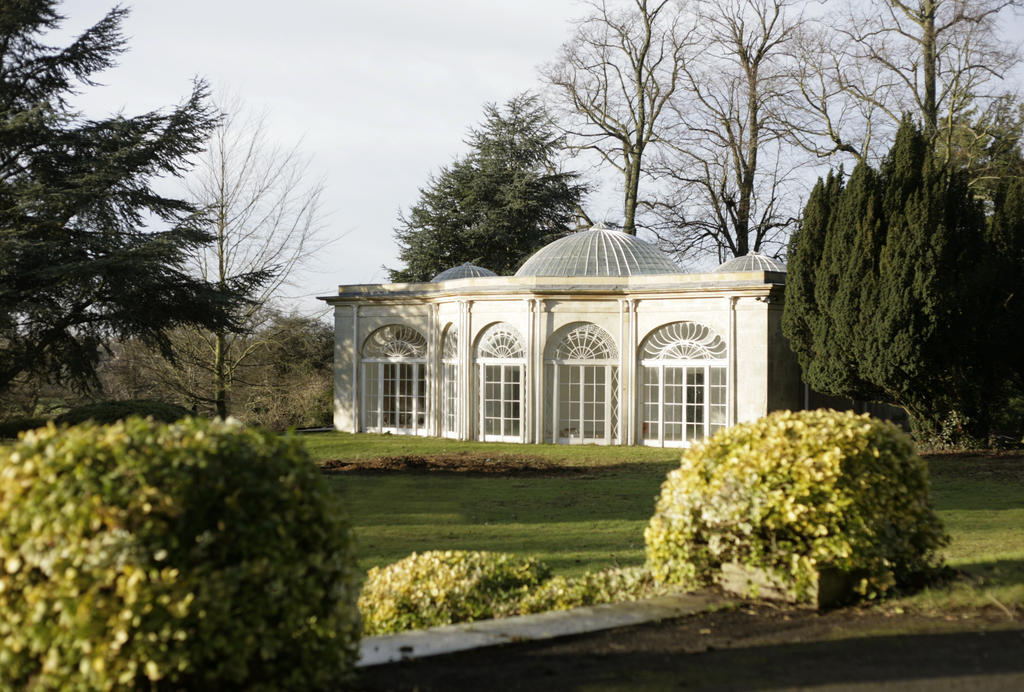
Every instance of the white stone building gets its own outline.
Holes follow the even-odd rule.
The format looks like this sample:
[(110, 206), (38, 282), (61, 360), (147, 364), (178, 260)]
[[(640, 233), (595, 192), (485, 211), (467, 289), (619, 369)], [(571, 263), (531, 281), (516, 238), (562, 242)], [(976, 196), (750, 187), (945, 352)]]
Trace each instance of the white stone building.
[(684, 446), (734, 422), (755, 419), (775, 409), (803, 407), (804, 393), (797, 362), (781, 332), (785, 269), (776, 261), (756, 254), (730, 260), (711, 273), (684, 274), (654, 246), (620, 231), (597, 228), (563, 237), (538, 251), (510, 278), (470, 265), (455, 267), (424, 283), (339, 286), (338, 295), (321, 298), (335, 308), (334, 425), (341, 431), (443, 436), (466, 440)]

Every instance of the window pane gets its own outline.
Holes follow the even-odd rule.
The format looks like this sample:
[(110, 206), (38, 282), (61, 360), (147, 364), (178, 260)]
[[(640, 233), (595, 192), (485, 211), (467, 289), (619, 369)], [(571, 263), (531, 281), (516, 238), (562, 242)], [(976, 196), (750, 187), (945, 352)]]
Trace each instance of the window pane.
[(375, 363), (372, 363), (364, 365), (364, 400), (366, 408), (366, 413), (365, 424), (368, 429), (377, 429), (380, 425), (380, 420), (379, 373), (380, 365)]
[(446, 363), (443, 367), (443, 382), (442, 387), (443, 409), (443, 427), (445, 433), (456, 433), (457, 421), (457, 406), (458, 402), (457, 393), (457, 365)]
[(726, 367), (710, 367), (709, 372), (710, 385), (709, 390), (709, 433), (713, 433), (717, 430), (725, 427), (727, 418), (727, 406)]
[(678, 367), (664, 367), (664, 374), (665, 381), (664, 388), (663, 418), (664, 426), (664, 440), (669, 441), (682, 441), (684, 431), (684, 404), (685, 390), (683, 382), (684, 368)]
[(659, 436), (659, 407), (660, 403), (658, 394), (659, 374), (659, 369), (655, 367), (644, 367), (642, 378), (642, 437), (646, 440), (657, 440)]
[(703, 439), (704, 433), (705, 371), (703, 367), (691, 367), (686, 369), (686, 439), (691, 441)]

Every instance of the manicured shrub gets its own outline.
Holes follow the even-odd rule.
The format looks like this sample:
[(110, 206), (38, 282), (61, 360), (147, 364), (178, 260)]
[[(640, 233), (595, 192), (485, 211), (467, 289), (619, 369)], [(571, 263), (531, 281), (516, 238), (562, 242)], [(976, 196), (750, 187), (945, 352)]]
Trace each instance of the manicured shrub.
[(568, 609), (599, 604), (633, 601), (653, 596), (664, 591), (654, 580), (649, 570), (641, 567), (614, 568), (593, 572), (589, 572), (577, 577), (556, 576), (534, 588), (521, 599), (516, 611), (522, 614)]
[(910, 439), (892, 424), (853, 414), (820, 410), (774, 413), (755, 422), (739, 424), (686, 451), (680, 468), (669, 472), (645, 535), (648, 565), (657, 580), (691, 586), (710, 582), (723, 562), (734, 562), (766, 571), (800, 596), (809, 594), (817, 570), (826, 567), (864, 574), (857, 591), (874, 595), (939, 562), (937, 550), (948, 540), (930, 502), (926, 465), (915, 453)]
[(142, 399), (138, 400), (116, 400), (93, 403), (75, 407), (55, 418), (56, 424), (74, 425), (89, 421), (99, 424), (114, 423), (129, 417), (150, 417), (157, 421), (169, 423), (191, 415), (188, 410), (179, 405), (153, 400)]
[(355, 604), (358, 587), (349, 527), (337, 500), (298, 441), (228, 423), (191, 419), (168, 425), (132, 418), (111, 426), (50, 427), (28, 432), (0, 456), (0, 689), (104, 690), (149, 687), (172, 689), (335, 689), (352, 672), (360, 628)]
[(371, 568), (359, 600), (366, 635), (374, 635), (489, 618), (512, 614), (523, 596), (550, 576), (550, 570), (534, 558), (520, 558), (510, 554), (473, 551), (430, 551), (415, 553), (384, 568)]

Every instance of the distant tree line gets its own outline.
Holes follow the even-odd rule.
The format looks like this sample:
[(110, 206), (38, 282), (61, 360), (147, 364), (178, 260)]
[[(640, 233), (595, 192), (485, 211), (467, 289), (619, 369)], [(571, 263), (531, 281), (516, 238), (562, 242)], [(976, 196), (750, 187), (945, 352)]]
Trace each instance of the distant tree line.
[[(419, 281), (466, 261), (506, 275), (547, 241), (593, 224), (586, 194), (594, 186), (572, 166), (611, 170), (622, 183), (622, 230), (650, 233), (683, 263), (758, 252), (791, 256), (787, 327), (809, 382), (821, 390), (904, 405), (922, 431), (957, 425), (971, 435), (984, 434), (994, 406), (1023, 389), (1020, 358), (1020, 298), (1024, 106), (1003, 78), (1021, 61), (1017, 46), (1003, 41), (996, 28), (1023, 0), (872, 0), (859, 4), (786, 0), (593, 0), (557, 56), (541, 69), (542, 89), (485, 107), (483, 122), (467, 136), (468, 152), (430, 178), (395, 230), (403, 266), (391, 269), (392, 280)], [(0, 5), (0, 388), (8, 402), (51, 388), (84, 396), (147, 390), (220, 416), (269, 410), (270, 402), (255, 405), (287, 323), (299, 339), (324, 330), (315, 319), (285, 316), (276, 303), (292, 271), (320, 247), (319, 182), (308, 178), (308, 161), (294, 149), (276, 147), (238, 104), (212, 103), (206, 85), (198, 81), (180, 105), (135, 116), (85, 117), (70, 106), (70, 97), (126, 52), (121, 26), (128, 11), (118, 6), (63, 48), (46, 42), (63, 22), (57, 0), (31, 0)], [(187, 179), (181, 196), (164, 194), (156, 180)]]
[[(69, 105), (75, 91), (95, 85), (93, 75), (112, 66), (127, 49), (121, 26), (129, 10), (117, 6), (63, 48), (46, 42), (64, 21), (55, 0), (0, 4), (0, 371), (1, 415), (44, 413), (69, 402), (102, 398), (157, 398), (221, 417), (231, 415), (277, 427), (323, 423), (330, 410), (330, 329), (315, 318), (282, 314), (276, 300), (294, 270), (322, 245), (318, 206), (323, 184), (308, 179), (308, 161), (295, 149), (279, 148), (268, 140), (260, 117), (246, 117), (239, 102), (213, 103), (206, 84), (198, 81), (181, 105), (135, 116), (85, 117)], [(180, 196), (164, 194), (160, 179), (187, 179)]]
[(804, 381), (821, 392), (865, 400), (892, 402), (905, 408), (919, 437), (957, 445), (986, 440), (995, 415), (1014, 388), (1022, 392), (1024, 311), (1024, 179), (1005, 179), (988, 203), (973, 193), (968, 169), (948, 166), (924, 130), (907, 116), (898, 132), (893, 147), (877, 169), (862, 161), (847, 179), (840, 170), (819, 181), (811, 194), (800, 224), (790, 243), (783, 331), (800, 359)]
[[(507, 212), (543, 202), (538, 192), (511, 183), (500, 196), (474, 194), (496, 178), (468, 162), (486, 159), (487, 139), (514, 128), (520, 156), (505, 158), (504, 181), (589, 162), (618, 175), (622, 192), (622, 231), (650, 233), (683, 264), (760, 252), (789, 258), (785, 331), (800, 358), (805, 381), (822, 392), (903, 406), (921, 435), (962, 442), (983, 439), (1008, 399), (1024, 399), (1022, 348), (1024, 253), (1024, 105), (1004, 78), (1022, 60), (1017, 45), (999, 36), (999, 25), (1023, 0), (869, 0), (863, 3), (778, 0), (593, 0), (557, 56), (541, 69), (543, 99), (522, 97), (507, 104), (507, 117), (488, 105), (485, 137), (471, 136), (472, 154), (431, 180), (395, 232), (407, 267), (391, 271), (394, 280), (421, 280), (466, 260), (507, 275), (546, 240), (587, 225), (586, 181), (575, 175), (554, 179), (563, 216), (525, 220)], [(511, 227), (482, 221), (490, 216), (510, 221)], [(529, 102), (532, 118), (516, 117)], [(808, 181), (828, 170), (811, 190)]]
[[(1024, 175), (1017, 149), (1024, 127), (1024, 106), (1004, 78), (1021, 61), (1018, 47), (999, 36), (999, 25), (1023, 0), (869, 0), (863, 3), (793, 0), (592, 0), (556, 57), (541, 68), (541, 97), (518, 96), (506, 105), (506, 114), (488, 104), (483, 129), (470, 132), (470, 154), (430, 179), (408, 214), (402, 213), (395, 233), (404, 266), (391, 270), (393, 280), (427, 277), (466, 260), (506, 274), (535, 250), (539, 241), (591, 224), (585, 194), (592, 185), (574, 174), (558, 200), (549, 196), (557, 187), (530, 190), (511, 182), (515, 176), (560, 172), (573, 163), (615, 173), (622, 191), (621, 214), (621, 228), (628, 233), (648, 232), (684, 264), (740, 256), (752, 251), (784, 257), (790, 233), (797, 226), (816, 171), (865, 163), (877, 166), (892, 145), (900, 123), (907, 114), (917, 122), (942, 164), (965, 169), (973, 193), (990, 200), (1002, 179)], [(498, 132), (516, 130), (518, 140), (505, 140), (522, 155), (504, 160), (505, 192), (498, 194), (493, 169), (485, 174), (479, 167)], [(527, 219), (510, 213), (510, 209), (544, 203), (577, 213)], [(503, 214), (512, 228), (490, 220)], [(491, 185), (490, 194), (470, 189)], [(533, 233), (526, 244), (518, 234)]]

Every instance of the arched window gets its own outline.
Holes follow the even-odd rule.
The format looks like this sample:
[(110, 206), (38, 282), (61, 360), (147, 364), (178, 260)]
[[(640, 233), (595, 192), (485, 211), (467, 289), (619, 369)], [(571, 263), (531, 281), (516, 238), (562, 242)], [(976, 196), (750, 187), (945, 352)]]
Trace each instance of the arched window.
[(363, 366), (362, 393), (363, 430), (369, 432), (390, 432), (402, 434), (426, 434), (427, 406), (426, 363), (427, 341), (417, 330), (403, 325), (387, 325), (372, 332), (364, 343), (361, 354)]
[(618, 441), (618, 351), (611, 336), (597, 325), (586, 323), (576, 323), (567, 326), (553, 337), (546, 362), (546, 386), (548, 390), (549, 411), (553, 428), (549, 435), (553, 442), (567, 444), (597, 443), (609, 445)]
[(458, 330), (454, 327), (450, 327), (445, 332), (442, 342), (442, 382), (441, 386), (442, 398), (442, 432), (445, 437), (458, 437), (458, 415), (460, 407), (458, 393), (458, 374), (459, 370), (458, 361)]
[(476, 354), (480, 433), (483, 440), (522, 441), (524, 428), (522, 418), (524, 407), (524, 391), (526, 356), (521, 335), (514, 327), (505, 323), (496, 323), (487, 328), (479, 338)]
[(706, 326), (691, 322), (675, 322), (656, 329), (644, 341), (639, 355), (641, 370), (641, 437), (644, 444), (659, 446), (682, 446), (704, 438), (726, 425), (727, 413), (727, 349), (719, 335)]

